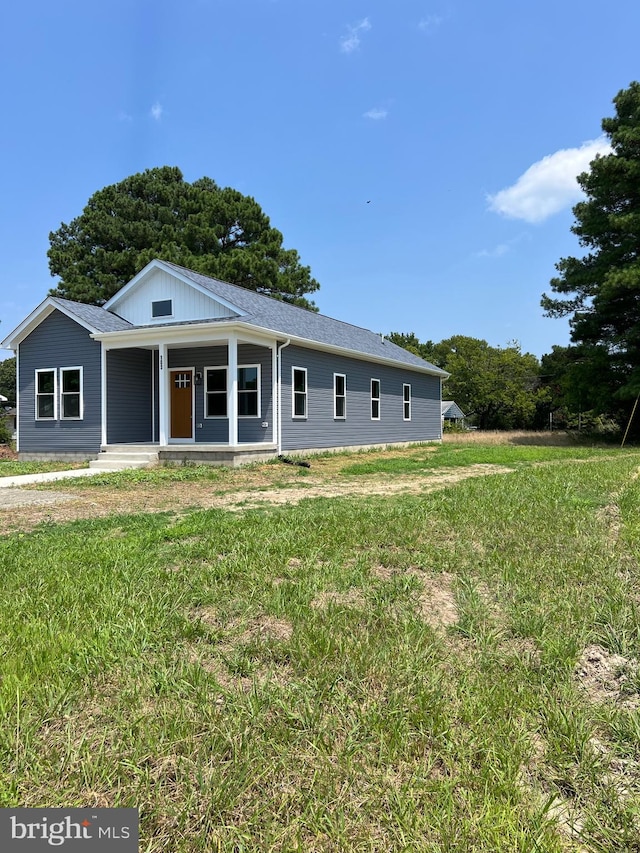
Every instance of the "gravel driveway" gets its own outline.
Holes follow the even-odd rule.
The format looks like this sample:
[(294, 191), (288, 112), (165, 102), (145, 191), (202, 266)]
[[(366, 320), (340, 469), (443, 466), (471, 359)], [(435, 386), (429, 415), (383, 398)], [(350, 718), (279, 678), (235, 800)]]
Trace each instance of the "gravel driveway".
[(78, 499), (77, 495), (59, 492), (40, 492), (15, 488), (4, 488), (0, 490), (0, 510), (22, 506), (41, 505), (51, 504), (63, 501)]

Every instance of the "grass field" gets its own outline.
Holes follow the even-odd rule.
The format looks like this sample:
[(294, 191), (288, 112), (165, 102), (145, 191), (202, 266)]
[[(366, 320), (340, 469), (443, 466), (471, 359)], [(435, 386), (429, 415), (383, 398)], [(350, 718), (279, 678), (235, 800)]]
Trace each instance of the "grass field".
[(0, 688), (0, 806), (139, 806), (142, 851), (427, 851), (551, 851), (640, 851), (640, 450), (479, 441), (436, 446), (312, 459), (310, 469), (270, 464), (217, 472), (186, 468), (133, 472), (63, 483), (75, 498), (59, 506), (16, 512), (0, 540), (2, 658)]
[(59, 462), (33, 462), (6, 460), (0, 460), (0, 477), (9, 477), (32, 474), (61, 471), (87, 467), (87, 464), (76, 463), (62, 464)]

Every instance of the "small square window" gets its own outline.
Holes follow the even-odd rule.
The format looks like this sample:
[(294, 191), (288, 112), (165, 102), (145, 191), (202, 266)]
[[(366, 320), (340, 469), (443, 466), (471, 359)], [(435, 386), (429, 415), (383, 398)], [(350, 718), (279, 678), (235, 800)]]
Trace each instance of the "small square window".
[(152, 317), (154, 318), (169, 317), (173, 315), (172, 303), (172, 299), (165, 300), (152, 301)]

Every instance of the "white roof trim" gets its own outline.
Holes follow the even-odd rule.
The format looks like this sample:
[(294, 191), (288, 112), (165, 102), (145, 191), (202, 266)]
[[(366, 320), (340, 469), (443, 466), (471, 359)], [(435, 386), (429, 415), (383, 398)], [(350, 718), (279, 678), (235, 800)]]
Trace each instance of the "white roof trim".
[(84, 319), (75, 314), (66, 307), (63, 303), (56, 301), (55, 297), (49, 296), (26, 317), (24, 321), (9, 334), (0, 344), (2, 348), (11, 349), (15, 351), (18, 345), (45, 319), (55, 310), (59, 311), (75, 322), (84, 327), (91, 333), (97, 333), (96, 328), (91, 325)]
[[(143, 342), (147, 345), (160, 343), (177, 344), (193, 344), (227, 340), (229, 333), (239, 333), (248, 332), (247, 338), (263, 338), (265, 345), (287, 338), (293, 343), (314, 350), (338, 354), (363, 361), (388, 365), (430, 375), (448, 378), (450, 374), (436, 367), (432, 368), (409, 364), (392, 358), (384, 358), (344, 347), (328, 344), (269, 329), (244, 321), (233, 318), (216, 320), (215, 323), (199, 323), (167, 325), (160, 327), (135, 328), (128, 330), (94, 333), (91, 337), (102, 342), (108, 347), (126, 348)], [(204, 340), (202, 332), (207, 332)]]
[(117, 304), (143, 281), (156, 269), (160, 269), (190, 287), (206, 296), (213, 301), (219, 303), (240, 316), (244, 316), (247, 312), (210, 290), (196, 283), (192, 279), (169, 266), (158, 259), (154, 259), (148, 264), (132, 279), (112, 296), (102, 307), (111, 312)]

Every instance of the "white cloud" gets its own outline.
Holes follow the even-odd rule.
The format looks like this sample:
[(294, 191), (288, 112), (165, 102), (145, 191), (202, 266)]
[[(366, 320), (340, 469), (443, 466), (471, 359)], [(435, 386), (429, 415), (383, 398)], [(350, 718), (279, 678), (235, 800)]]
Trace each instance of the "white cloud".
[(363, 117), (376, 121), (386, 119), (388, 112), (385, 108), (372, 108), (363, 114)]
[(151, 117), (158, 122), (162, 116), (164, 111), (162, 106), (159, 102), (155, 102), (151, 108), (150, 113)]
[(419, 29), (425, 32), (432, 32), (439, 28), (445, 19), (438, 15), (428, 15), (419, 21), (418, 26)]
[(599, 154), (604, 155), (610, 153), (611, 149), (605, 137), (583, 143), (579, 148), (563, 149), (545, 157), (528, 168), (513, 185), (487, 197), (490, 210), (510, 218), (520, 219), (532, 223), (539, 223), (580, 200), (582, 193), (576, 179), (579, 174), (587, 170), (591, 161)]
[(364, 18), (358, 23), (354, 25), (349, 25), (347, 34), (340, 39), (340, 48), (343, 53), (351, 53), (359, 49), (361, 41), (360, 34), (371, 29), (371, 25), (368, 18)]

